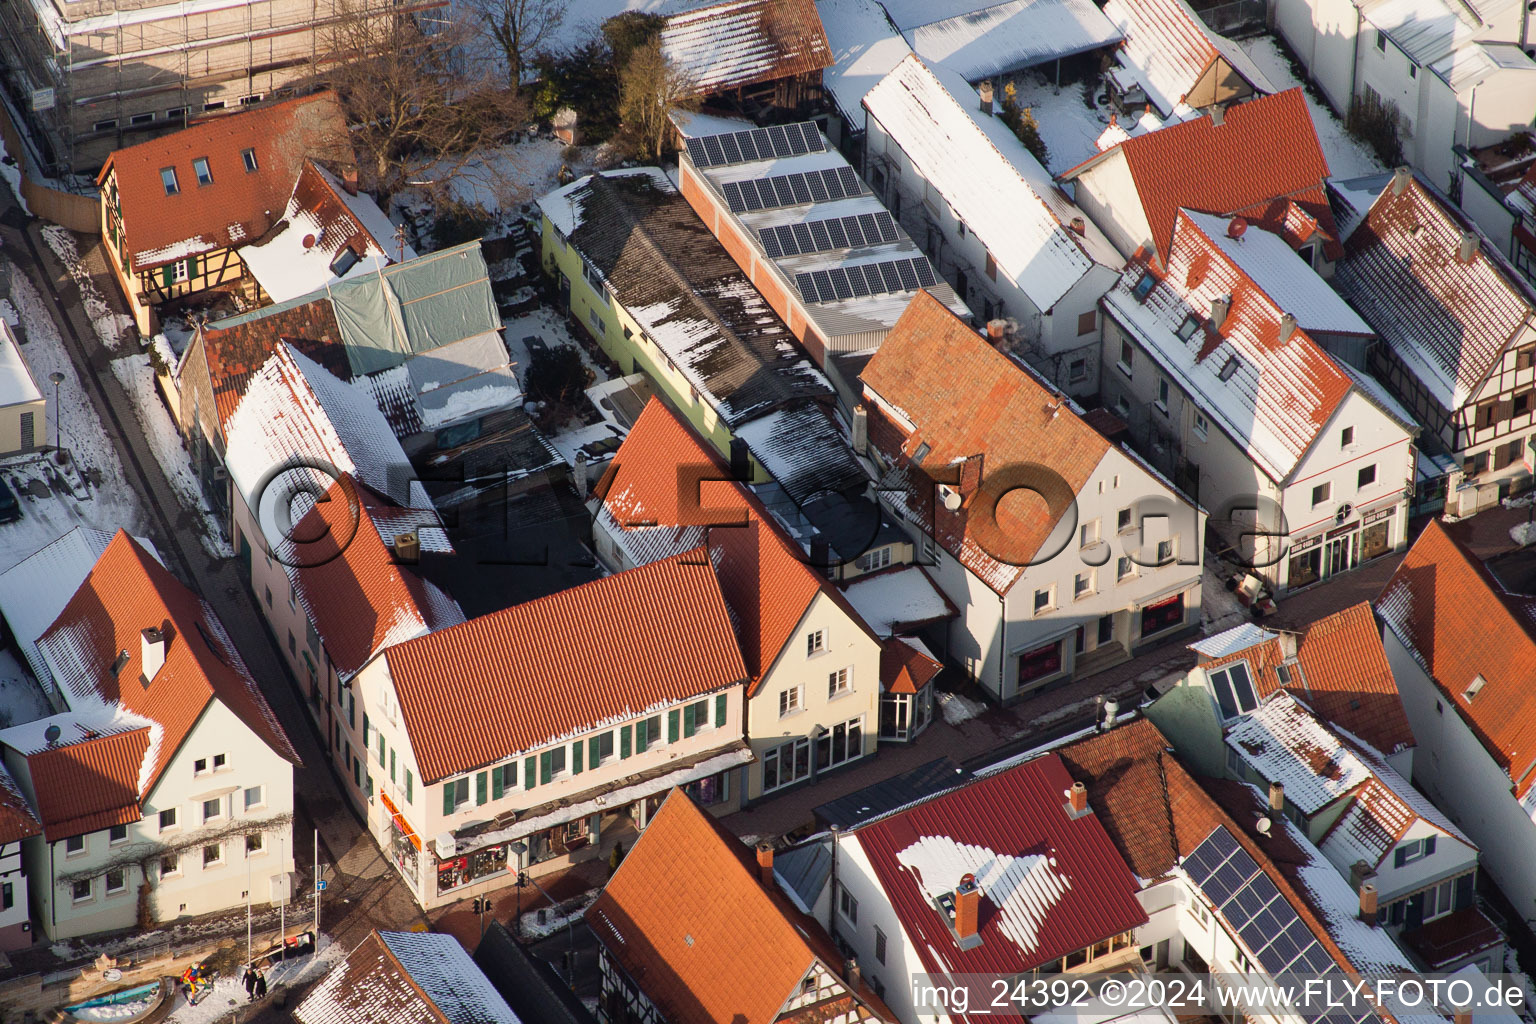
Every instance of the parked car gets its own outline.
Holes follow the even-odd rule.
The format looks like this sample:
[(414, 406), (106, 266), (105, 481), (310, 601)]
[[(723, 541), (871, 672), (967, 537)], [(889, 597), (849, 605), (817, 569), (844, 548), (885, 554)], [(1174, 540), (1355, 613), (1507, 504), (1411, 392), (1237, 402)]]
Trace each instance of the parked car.
[(21, 518), (23, 513), (21, 506), (16, 496), (7, 484), (4, 479), (0, 477), (0, 523), (12, 522)]

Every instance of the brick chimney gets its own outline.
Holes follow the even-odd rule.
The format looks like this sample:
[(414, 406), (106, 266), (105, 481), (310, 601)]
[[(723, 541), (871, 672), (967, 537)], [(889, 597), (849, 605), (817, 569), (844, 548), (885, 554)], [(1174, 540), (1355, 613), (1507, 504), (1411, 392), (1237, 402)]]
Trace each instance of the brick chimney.
[(969, 948), (978, 940), (979, 910), (980, 891), (973, 874), (967, 873), (962, 878), (955, 891), (954, 898), (955, 902), (954, 929), (962, 948)]
[(1359, 916), (1361, 920), (1374, 926), (1377, 922), (1378, 900), (1378, 893), (1374, 884), (1367, 882), (1359, 887)]
[(1070, 227), (1072, 231), (1080, 236), (1085, 236), (1086, 232), (1086, 224), (1085, 219), (1081, 216), (1074, 216), (1070, 222)]
[(1400, 166), (1394, 170), (1390, 187), (1393, 195), (1400, 195), (1406, 188), (1411, 180), (1412, 172), (1408, 166)]
[(1454, 1011), (1454, 1024), (1472, 1024), (1473, 1016), (1471, 1009), (1466, 1007), (1458, 1008)]
[(770, 842), (759, 842), (756, 847), (756, 853), (761, 884), (770, 889), (776, 885), (773, 872), (774, 858), (774, 848)]
[(982, 113), (991, 116), (993, 112), (994, 90), (991, 81), (984, 81), (978, 86), (979, 98), (979, 108)]
[(1280, 782), (1272, 782), (1269, 787), (1268, 804), (1270, 811), (1278, 814), (1283, 812), (1284, 806), (1284, 785)]
[(1229, 296), (1221, 296), (1212, 299), (1210, 305), (1210, 320), (1213, 327), (1219, 330), (1230, 310), (1231, 300)]
[(141, 630), (141, 671), (143, 680), (146, 684), (151, 683), (165, 662), (166, 640), (161, 629), (151, 627)]
[(1081, 781), (1073, 783), (1067, 793), (1068, 802), (1067, 807), (1070, 816), (1074, 818), (1080, 817), (1088, 812), (1088, 805), (1086, 787)]
[(861, 983), (861, 969), (856, 958), (848, 958), (844, 964), (843, 976), (850, 990), (857, 992)]
[(342, 186), (349, 195), (356, 196), (358, 193), (358, 171), (356, 165), (350, 165), (342, 171), (341, 182)]
[(1001, 318), (988, 321), (986, 327), (988, 340), (994, 347), (1000, 350), (1006, 347), (1007, 321)]

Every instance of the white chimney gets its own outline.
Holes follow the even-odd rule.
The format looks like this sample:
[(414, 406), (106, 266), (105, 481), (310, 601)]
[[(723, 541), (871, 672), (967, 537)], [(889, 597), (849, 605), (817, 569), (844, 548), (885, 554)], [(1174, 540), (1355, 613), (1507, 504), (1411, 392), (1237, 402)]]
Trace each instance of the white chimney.
[(1279, 340), (1281, 344), (1288, 342), (1294, 333), (1297, 327), (1297, 321), (1295, 316), (1290, 313), (1282, 313), (1279, 324)]
[(854, 406), (851, 428), (852, 447), (858, 455), (867, 455), (868, 443), (868, 416), (867, 409), (863, 404)]
[(575, 456), (574, 465), (574, 479), (579, 498), (584, 501), (587, 497), (589, 484), (588, 475), (587, 454), (583, 451), (578, 451)]
[(1219, 330), (1227, 316), (1230, 309), (1231, 300), (1229, 296), (1220, 296), (1212, 299), (1210, 305), (1210, 319), (1212, 327)]
[(141, 671), (144, 682), (152, 682), (164, 663), (166, 643), (164, 633), (159, 628), (146, 628), (141, 631)]
[(1393, 195), (1399, 195), (1405, 190), (1411, 179), (1412, 175), (1411, 169), (1406, 166), (1400, 166), (1394, 170), (1390, 188)]
[(991, 81), (984, 81), (978, 86), (979, 98), (979, 108), (982, 113), (990, 116), (993, 112), (994, 90)]
[(1480, 248), (1478, 234), (1474, 231), (1464, 231), (1461, 235), (1458, 252), (1458, 260), (1462, 263), (1470, 263)]

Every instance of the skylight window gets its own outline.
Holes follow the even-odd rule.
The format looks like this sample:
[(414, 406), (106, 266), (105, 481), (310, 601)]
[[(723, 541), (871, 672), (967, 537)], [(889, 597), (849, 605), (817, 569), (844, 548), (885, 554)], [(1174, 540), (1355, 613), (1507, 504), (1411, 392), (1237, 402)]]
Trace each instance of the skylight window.
[(1483, 687), (1486, 681), (1480, 673), (1472, 681), (1463, 693), (1464, 698), (1469, 702), (1473, 700)]
[(200, 157), (193, 160), (193, 166), (199, 186), (206, 186), (213, 184), (213, 178), (207, 157)]
[(179, 185), (174, 167), (161, 168), (160, 174), (165, 192), (166, 196), (172, 196), (179, 193)]
[(1133, 294), (1138, 301), (1145, 301), (1156, 282), (1154, 275), (1149, 271), (1144, 271), (1133, 288)]
[(1252, 712), (1258, 705), (1246, 663), (1239, 662), (1207, 674), (1224, 721)]
[(331, 263), (329, 268), (333, 276), (339, 278), (343, 277), (358, 263), (360, 259), (356, 252), (349, 247), (344, 247), (336, 256)]
[(1199, 325), (1197, 318), (1192, 314), (1187, 316), (1178, 329), (1177, 334), (1180, 340), (1187, 341), (1193, 336)]
[(255, 172), (258, 168), (258, 162), (254, 148), (247, 148), (242, 151), (242, 160), (247, 173)]
[(912, 457), (913, 464), (920, 466), (931, 450), (931, 446), (926, 442), (922, 442), (915, 450)]
[(1236, 373), (1240, 365), (1239, 360), (1234, 356), (1230, 356), (1219, 373), (1219, 379), (1224, 382), (1229, 381)]

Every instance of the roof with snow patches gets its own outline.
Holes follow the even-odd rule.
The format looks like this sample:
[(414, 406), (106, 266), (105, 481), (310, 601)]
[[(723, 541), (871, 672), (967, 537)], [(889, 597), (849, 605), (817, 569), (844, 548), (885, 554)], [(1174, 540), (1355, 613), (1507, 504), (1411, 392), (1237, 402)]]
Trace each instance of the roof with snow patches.
[(453, 935), (429, 932), (391, 932), (375, 930), (322, 978), (293, 1010), (293, 1018), (301, 1024), (374, 1024), (385, 1021), (415, 1024), (533, 1024), (521, 1021)]
[(658, 36), (663, 54), (686, 75), (691, 88), (699, 94), (708, 95), (822, 70), (831, 63), (830, 49), (813, 0), (726, 0), (722, 2), (670, 15)]

